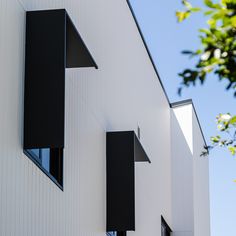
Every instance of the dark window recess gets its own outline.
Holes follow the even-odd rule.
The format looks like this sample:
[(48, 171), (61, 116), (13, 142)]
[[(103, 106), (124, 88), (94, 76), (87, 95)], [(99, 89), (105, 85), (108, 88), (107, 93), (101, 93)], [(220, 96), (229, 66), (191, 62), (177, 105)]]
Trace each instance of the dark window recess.
[(172, 231), (171, 229), (166, 222), (162, 216), (161, 219), (161, 236), (170, 236)]
[(43, 149), (27, 149), (25, 150), (25, 154), (29, 156), (34, 162), (48, 174), (50, 178), (54, 178), (52, 179), (61, 186), (63, 186), (63, 149), (57, 148), (47, 148)]
[(107, 135), (106, 145), (107, 161), (107, 231), (111, 232), (115, 231), (119, 233), (118, 236), (124, 236), (126, 233), (126, 231), (135, 231), (135, 162), (150, 162), (148, 157), (134, 131), (122, 131), (120, 132), (108, 132)]

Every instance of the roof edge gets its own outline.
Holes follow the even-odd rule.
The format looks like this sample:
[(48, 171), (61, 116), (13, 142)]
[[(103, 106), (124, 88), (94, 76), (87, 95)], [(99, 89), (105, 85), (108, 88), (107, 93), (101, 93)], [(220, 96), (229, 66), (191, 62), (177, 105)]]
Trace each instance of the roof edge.
[(170, 106), (170, 101), (168, 96), (161, 79), (159, 75), (158, 71), (153, 59), (150, 51), (148, 47), (145, 39), (140, 26), (139, 25), (138, 21), (135, 14), (132, 6), (130, 2), (130, 0), (126, 0), (127, 3), (132, 15), (136, 25), (139, 33), (141, 37), (142, 41), (147, 52), (150, 60), (155, 72), (160, 83), (166, 98)]
[(193, 106), (193, 102), (192, 99), (185, 99), (187, 100), (182, 100), (177, 102), (171, 103), (170, 102), (170, 107), (173, 108), (175, 108), (181, 106), (192, 104)]

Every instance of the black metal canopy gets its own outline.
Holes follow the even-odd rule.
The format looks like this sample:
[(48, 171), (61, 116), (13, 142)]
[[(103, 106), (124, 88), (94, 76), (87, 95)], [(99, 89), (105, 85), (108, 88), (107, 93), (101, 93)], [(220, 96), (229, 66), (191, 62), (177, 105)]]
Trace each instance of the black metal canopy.
[(151, 162), (144, 149), (142, 145), (136, 135), (135, 132), (133, 132), (134, 136), (134, 151), (135, 149), (134, 156), (134, 161), (137, 162), (147, 162), (151, 163)]
[(135, 230), (135, 161), (145, 161), (151, 163), (143, 148), (134, 131), (122, 131), (120, 132), (107, 132), (107, 141), (106, 145), (107, 161), (107, 231), (131, 231)]
[(92, 56), (89, 51), (84, 42), (73, 23), (69, 16), (65, 10), (63, 10), (66, 14), (66, 68), (85, 67), (94, 67), (98, 70), (98, 67)]
[(95, 62), (78, 32), (68, 15), (65, 9), (53, 10), (31, 11), (26, 13), (26, 42), (25, 65), (25, 86), (24, 109), (24, 149), (43, 148), (64, 148), (64, 122), (65, 100), (65, 69), (75, 67), (97, 67)]

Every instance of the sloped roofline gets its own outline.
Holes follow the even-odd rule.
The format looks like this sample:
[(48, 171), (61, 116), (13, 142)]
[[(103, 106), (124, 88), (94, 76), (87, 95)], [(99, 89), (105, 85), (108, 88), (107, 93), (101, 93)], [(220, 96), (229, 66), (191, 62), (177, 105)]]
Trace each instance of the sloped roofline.
[(127, 3), (133, 17), (135, 23), (137, 27), (139, 33), (141, 37), (143, 43), (148, 55), (151, 62), (154, 70), (156, 74), (162, 88), (166, 98), (169, 104), (170, 108), (174, 108), (180, 106), (188, 105), (191, 104), (192, 106), (197, 119), (198, 124), (206, 147), (207, 145), (206, 140), (204, 135), (203, 132), (198, 116), (194, 105), (192, 99), (189, 99), (172, 103), (171, 104), (167, 94), (167, 93), (161, 79), (156, 66), (153, 59), (150, 51), (148, 47), (145, 39), (140, 26), (137, 19), (132, 6), (130, 2), (130, 0), (126, 0)]
[(166, 98), (169, 104), (170, 104), (170, 103), (167, 93), (161, 80), (157, 69), (151, 54), (146, 42), (143, 34), (140, 27), (137, 19), (131, 4), (130, 1), (131, 0), (126, 0), (126, 1), (128, 5), (134, 20), (140, 35), (146, 50), (152, 64), (154, 70), (160, 83), (163, 90)]

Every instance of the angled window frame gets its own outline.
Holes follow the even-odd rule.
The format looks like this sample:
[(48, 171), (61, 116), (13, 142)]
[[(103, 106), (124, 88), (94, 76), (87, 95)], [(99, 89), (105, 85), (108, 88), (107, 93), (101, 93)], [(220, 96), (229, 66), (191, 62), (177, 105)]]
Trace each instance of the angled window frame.
[(61, 183), (47, 170), (43, 167), (42, 163), (39, 162), (37, 156), (34, 154), (29, 150), (28, 149), (24, 149), (23, 152), (41, 171), (55, 184), (63, 191), (64, 191), (64, 150), (62, 149), (63, 156), (62, 157), (62, 181)]

